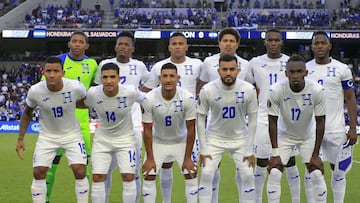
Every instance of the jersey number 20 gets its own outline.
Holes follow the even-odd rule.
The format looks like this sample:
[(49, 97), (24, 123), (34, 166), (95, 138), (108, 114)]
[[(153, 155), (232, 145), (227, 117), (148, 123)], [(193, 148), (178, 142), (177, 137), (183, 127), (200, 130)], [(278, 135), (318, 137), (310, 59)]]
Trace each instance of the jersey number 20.
[(235, 112), (235, 107), (233, 106), (229, 106), (231, 107), (223, 107), (223, 113), (222, 115), (224, 116), (222, 116), (224, 119), (235, 118), (236, 113)]

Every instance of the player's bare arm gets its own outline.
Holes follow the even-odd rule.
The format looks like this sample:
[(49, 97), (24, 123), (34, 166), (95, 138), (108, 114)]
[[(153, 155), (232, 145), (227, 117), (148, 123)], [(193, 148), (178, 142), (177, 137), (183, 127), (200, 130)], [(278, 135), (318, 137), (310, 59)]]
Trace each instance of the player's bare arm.
[(149, 88), (143, 85), (140, 89), (140, 91), (147, 93), (148, 92), (152, 90), (152, 89)]
[[(208, 153), (205, 135), (205, 126), (206, 116), (203, 114), (201, 114), (197, 113), (197, 128), (200, 145), (200, 166), (204, 167), (206, 162), (206, 159), (212, 159), (211, 155)], [(200, 98), (199, 99), (200, 101)]]
[(191, 178), (197, 177), (196, 176), (197, 172), (197, 168), (196, 166), (191, 158), (192, 150), (195, 138), (195, 119), (191, 120), (186, 121), (187, 133), (186, 148), (183, 165), (182, 166), (182, 170), (184, 171), (188, 171)]
[(316, 137), (315, 144), (312, 156), (310, 160), (309, 167), (308, 166), (309, 172), (311, 172), (314, 170), (319, 169), (324, 175), (324, 168), (323, 163), (319, 156), (320, 147), (322, 142), (325, 129), (325, 115), (323, 116), (315, 116), (316, 124)]
[(243, 162), (247, 160), (249, 164), (248, 166), (251, 167), (255, 167), (255, 157), (253, 153), (253, 149), (255, 133), (256, 129), (257, 119), (257, 112), (248, 112), (248, 141), (246, 153), (244, 155)]
[(356, 144), (357, 140), (356, 128), (357, 122), (357, 117), (356, 113), (357, 111), (355, 94), (354, 93), (354, 89), (352, 88), (345, 90), (344, 93), (345, 102), (348, 112), (350, 118), (350, 122), (349, 126), (350, 126), (347, 136), (349, 140), (349, 144), (351, 145)]
[(280, 157), (278, 153), (273, 153), (278, 149), (277, 136), (278, 138), (277, 132), (278, 134), (277, 127), (278, 116), (274, 116), (270, 115), (268, 116), (269, 122), (269, 133), (272, 147), (273, 151), (272, 157), (270, 159), (268, 163), (268, 172), (270, 172), (272, 168), (277, 168), (281, 171), (283, 171), (283, 167), (284, 167), (281, 161)]
[(76, 108), (84, 109), (89, 108), (85, 105), (84, 101), (86, 98), (86, 97), (82, 99), (76, 101)]
[(27, 105), (26, 105), (25, 109), (22, 116), (21, 115), (20, 124), (20, 128), (19, 132), (17, 145), (16, 147), (16, 151), (20, 159), (23, 160), (24, 158), (21, 152), (21, 150), (23, 151), (27, 150), (26, 149), (24, 141), (24, 137), (27, 129), (31, 120), (33, 110), (35, 109), (33, 108), (32, 108)]
[(147, 158), (142, 167), (142, 173), (143, 173), (145, 177), (147, 177), (152, 169), (156, 172), (156, 166), (153, 155), (152, 142), (152, 128), (153, 124), (151, 123), (144, 123), (144, 143), (146, 151)]

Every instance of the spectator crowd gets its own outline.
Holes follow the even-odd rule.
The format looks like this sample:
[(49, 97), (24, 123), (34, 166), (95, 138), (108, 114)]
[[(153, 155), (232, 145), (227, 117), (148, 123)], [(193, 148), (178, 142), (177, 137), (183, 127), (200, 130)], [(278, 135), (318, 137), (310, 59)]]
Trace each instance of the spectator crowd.
[(32, 28), (37, 27), (60, 28), (141, 28), (145, 26), (155, 29), (184, 28), (203, 29), (246, 26), (266, 29), (270, 26), (274, 26), (286, 29), (347, 29), (351, 30), (360, 28), (360, 4), (354, 7), (350, 5), (350, 1), (343, 0), (339, 2), (339, 7), (333, 10), (328, 10), (325, 5), (324, 1), (318, 0), (314, 2), (306, 0), (284, 0), (281, 2), (277, 0), (252, 1), (248, 0), (232, 0), (224, 1), (222, 13), (219, 11), (212, 2), (204, 0), (198, 0), (191, 3), (183, 0), (119, 0), (117, 4), (113, 0), (109, 0), (110, 6), (113, 12), (112, 16), (109, 17), (113, 24), (104, 26), (105, 13), (99, 5), (93, 9), (88, 9), (80, 8), (77, 4), (71, 3), (67, 5), (50, 5), (45, 8), (39, 6), (26, 14), (24, 22), (26, 27)]
[[(0, 121), (12, 121), (19, 120), (23, 111), (25, 107), (25, 101), (28, 89), (30, 88), (30, 86), (40, 81), (42, 68), (41, 68), (40, 64), (28, 63), (24, 63), (19, 67), (13, 67), (9, 70), (2, 68), (0, 71), (1, 76), (0, 77), (1, 90), (0, 95)], [(39, 111), (35, 110), (33, 114), (33, 121), (38, 121), (39, 115)]]

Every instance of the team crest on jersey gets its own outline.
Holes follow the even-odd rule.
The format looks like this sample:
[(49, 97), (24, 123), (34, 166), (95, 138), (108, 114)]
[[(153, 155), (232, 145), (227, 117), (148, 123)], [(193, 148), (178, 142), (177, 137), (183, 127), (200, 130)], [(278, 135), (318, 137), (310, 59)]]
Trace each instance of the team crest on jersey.
[(85, 64), (84, 63), (80, 64), (82, 65), (82, 73), (85, 74), (89, 74), (90, 72), (89, 64)]
[(268, 98), (267, 103), (267, 107), (270, 108), (271, 106), (271, 102)]

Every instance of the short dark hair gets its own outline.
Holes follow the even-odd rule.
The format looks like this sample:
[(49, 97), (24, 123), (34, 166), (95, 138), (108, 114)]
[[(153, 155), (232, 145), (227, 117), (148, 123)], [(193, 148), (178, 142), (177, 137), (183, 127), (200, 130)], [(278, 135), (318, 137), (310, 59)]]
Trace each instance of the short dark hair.
[(277, 28), (272, 28), (268, 30), (265, 32), (265, 39), (267, 35), (267, 34), (272, 32), (279, 33), (281, 37), (282, 35), (281, 31)]
[(174, 37), (178, 37), (178, 36), (182, 37), (186, 39), (185, 35), (181, 32), (177, 32), (173, 33), (170, 37), (169, 40), (173, 38)]
[(175, 64), (168, 62), (170, 63), (167, 63), (163, 64), (161, 68), (161, 72), (166, 69), (174, 69), (176, 72), (177, 74), (177, 68)]
[(298, 54), (295, 54), (293, 55), (289, 58), (287, 62), (289, 63), (290, 62), (301, 62), (306, 63), (305, 58), (302, 56)]
[(330, 41), (330, 37), (328, 35), (325, 31), (317, 31), (313, 33), (312, 40), (318, 35), (325, 35), (328, 40)]
[(219, 40), (220, 42), (225, 34), (229, 34), (235, 36), (236, 42), (239, 42), (240, 40), (240, 35), (238, 31), (232, 28), (228, 27), (220, 31), (218, 38), (218, 42)]
[(63, 63), (61, 59), (59, 57), (55, 56), (50, 56), (46, 58), (46, 63), (52, 64), (56, 63), (60, 64), (63, 69)]
[(105, 70), (115, 70), (119, 75), (119, 66), (117, 64), (113, 63), (107, 63), (103, 65), (101, 69), (101, 73), (102, 72)]
[(219, 59), (219, 65), (222, 61), (229, 62), (234, 60), (236, 63), (237, 65), (238, 61), (238, 60), (236, 56), (234, 55), (224, 54), (226, 55), (221, 55)]
[(75, 31), (71, 34), (70, 39), (71, 40), (74, 35), (79, 35), (84, 36), (85, 40), (87, 44), (89, 43), (88, 38), (88, 36), (81, 30), (77, 30)]
[(135, 40), (134, 36), (131, 32), (127, 31), (124, 31), (122, 32), (118, 35), (116, 40), (121, 37), (127, 37), (131, 39), (134, 46), (135, 44)]

